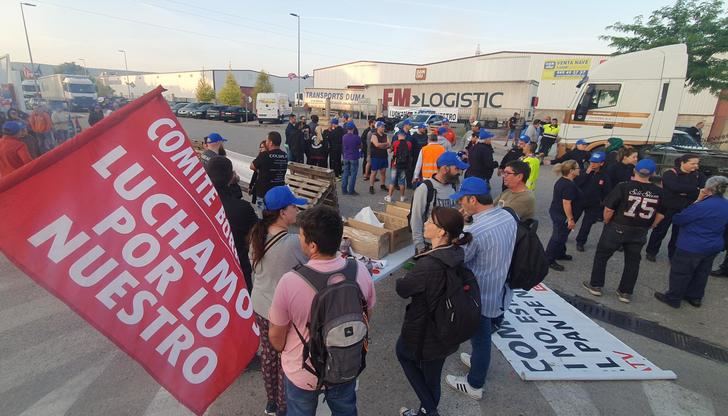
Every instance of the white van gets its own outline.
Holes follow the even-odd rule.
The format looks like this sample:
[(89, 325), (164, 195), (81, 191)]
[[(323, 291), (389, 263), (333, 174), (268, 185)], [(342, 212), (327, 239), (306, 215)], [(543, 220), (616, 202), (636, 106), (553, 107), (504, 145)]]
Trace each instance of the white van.
[(619, 137), (628, 145), (636, 146), (669, 143), (672, 137), (683, 93), (688, 59), (686, 44), (676, 44), (609, 58), (589, 73), (578, 85), (580, 89), (569, 107), (560, 129), (560, 152), (564, 146), (572, 147), (578, 139), (586, 139), (591, 149), (604, 145), (609, 137)]
[(287, 94), (278, 93), (258, 93), (256, 100), (256, 115), (260, 125), (265, 121), (280, 123), (284, 121), (288, 115), (292, 114), (292, 108), (290, 105)]

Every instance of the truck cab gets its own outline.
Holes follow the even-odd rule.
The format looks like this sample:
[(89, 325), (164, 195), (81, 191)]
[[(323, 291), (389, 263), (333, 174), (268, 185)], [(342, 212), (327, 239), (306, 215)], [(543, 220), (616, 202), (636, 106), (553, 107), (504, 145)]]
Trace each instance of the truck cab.
[(578, 91), (568, 109), (561, 126), (559, 150), (573, 146), (578, 139), (586, 139), (591, 149), (604, 145), (609, 137), (620, 137), (626, 145), (637, 146), (667, 143), (671, 141), (683, 93), (687, 64), (687, 50), (685, 44), (676, 44), (622, 55), (610, 58), (591, 71), (577, 86)]

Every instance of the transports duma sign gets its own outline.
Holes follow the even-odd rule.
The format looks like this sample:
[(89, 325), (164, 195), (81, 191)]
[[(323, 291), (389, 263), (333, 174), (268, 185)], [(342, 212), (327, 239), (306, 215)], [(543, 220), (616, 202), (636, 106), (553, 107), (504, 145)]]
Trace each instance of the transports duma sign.
[(384, 107), (389, 105), (407, 107), (413, 106), (432, 107), (469, 108), (475, 103), (481, 108), (501, 108), (501, 101), (504, 95), (504, 92), (447, 92), (417, 93), (413, 94), (411, 88), (384, 88), (382, 97)]

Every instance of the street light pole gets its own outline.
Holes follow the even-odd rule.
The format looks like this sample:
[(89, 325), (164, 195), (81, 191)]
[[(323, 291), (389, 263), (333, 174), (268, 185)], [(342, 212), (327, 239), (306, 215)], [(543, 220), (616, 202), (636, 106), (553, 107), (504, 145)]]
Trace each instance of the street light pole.
[(85, 76), (89, 76), (89, 75), (86, 62), (84, 58), (78, 58), (83, 64), (85, 74), (87, 75)]
[(132, 99), (130, 85), (128, 71), (127, 58), (126, 51), (120, 49), (119, 52), (123, 53), (125, 66), (127, 84), (128, 94), (129, 101), (130, 100)]
[(297, 14), (293, 13), (289, 13), (290, 15), (295, 17), (297, 18), (298, 34), (298, 50), (297, 67), (298, 89), (297, 100), (301, 95), (301, 77), (300, 60), (301, 56), (300, 49), (300, 16)]
[(29, 3), (21, 2), (20, 4), (21, 12), (26, 40), (27, 45), (30, 59), (31, 63), (31, 69), (33, 73), (33, 78), (36, 89), (37, 92), (38, 86), (37, 76), (32, 55), (31, 48), (29, 41), (27, 27), (24, 14), (24, 10), (23, 6), (36, 7), (36, 5)]

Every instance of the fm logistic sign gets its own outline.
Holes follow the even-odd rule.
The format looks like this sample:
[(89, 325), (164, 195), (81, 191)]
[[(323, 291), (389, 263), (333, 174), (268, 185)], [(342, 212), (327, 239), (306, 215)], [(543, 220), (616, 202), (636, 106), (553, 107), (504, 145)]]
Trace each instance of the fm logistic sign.
[(384, 88), (382, 97), (384, 106), (391, 105), (401, 107), (436, 107), (459, 108), (470, 108), (474, 103), (481, 108), (501, 108), (504, 93), (500, 91), (492, 92), (451, 92), (413, 93), (411, 88)]

